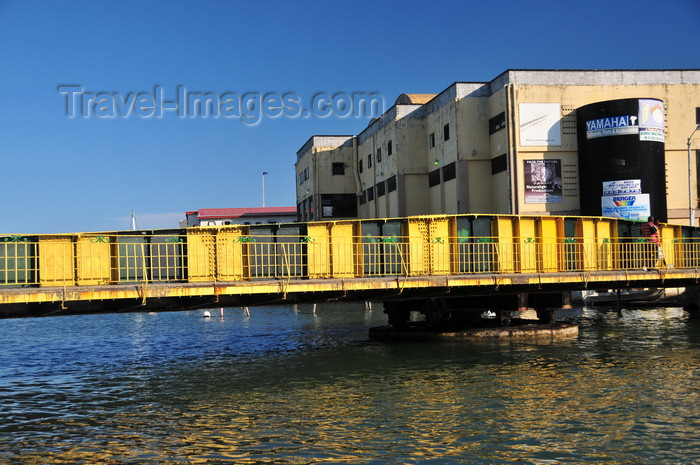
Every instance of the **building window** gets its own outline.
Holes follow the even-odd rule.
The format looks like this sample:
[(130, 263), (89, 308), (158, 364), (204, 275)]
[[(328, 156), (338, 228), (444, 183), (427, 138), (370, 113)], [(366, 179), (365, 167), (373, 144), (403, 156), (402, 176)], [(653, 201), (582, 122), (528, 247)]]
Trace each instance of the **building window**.
[(393, 150), (392, 141), (390, 140), (388, 141), (387, 150), (387, 156), (391, 156), (393, 152)]
[(387, 179), (386, 183), (388, 192), (392, 192), (396, 190), (397, 186), (396, 177), (395, 175)]
[(496, 157), (491, 160), (491, 167), (492, 175), (494, 175), (501, 172), (506, 171), (507, 167), (507, 163), (506, 154), (501, 155)]
[(357, 200), (355, 194), (325, 194), (321, 196), (322, 208), (322, 216), (325, 218), (338, 218), (357, 217)]
[(299, 185), (303, 184), (304, 180), (304, 173), (302, 172), (300, 172), (298, 178), (298, 183)]
[(699, 107), (697, 108), (696, 109), (696, 124), (700, 124), (700, 107)]
[(450, 135), (449, 130), (449, 124), (445, 124), (443, 128), (443, 140), (445, 141), (449, 140)]
[(443, 182), (445, 182), (456, 178), (456, 167), (455, 162), (452, 162), (442, 168), (442, 174)]
[(374, 189), (373, 187), (369, 187), (366, 191), (366, 193), (367, 201), (371, 201), (374, 200)]
[(440, 170), (439, 168), (437, 169), (432, 171), (428, 174), (429, 186), (430, 187), (436, 186), (436, 185), (440, 184)]
[(505, 128), (505, 112), (501, 112), (501, 113), (497, 115), (489, 120), (489, 134), (492, 134), (504, 128)]
[(376, 185), (376, 193), (377, 197), (380, 197), (384, 195), (385, 193), (385, 185), (384, 181), (377, 183)]
[(433, 133), (432, 132), (429, 136), (429, 146), (430, 148), (434, 148), (435, 146), (435, 134)]
[(359, 196), (359, 202), (361, 205), (366, 203), (366, 196), (364, 192)]
[(367, 158), (367, 167), (370, 168), (372, 167), (372, 154), (369, 154)]
[(344, 175), (344, 163), (339, 162), (336, 162), (332, 163), (332, 175)]
[(362, 173), (363, 171), (363, 160), (360, 159), (358, 163), (359, 172)]
[(377, 162), (380, 162), (381, 160), (381, 148), (379, 148), (378, 150), (377, 148), (377, 153), (376, 158), (377, 156)]
[(309, 167), (305, 168), (304, 173), (304, 180), (308, 180), (309, 178), (309, 168), (307, 168)]

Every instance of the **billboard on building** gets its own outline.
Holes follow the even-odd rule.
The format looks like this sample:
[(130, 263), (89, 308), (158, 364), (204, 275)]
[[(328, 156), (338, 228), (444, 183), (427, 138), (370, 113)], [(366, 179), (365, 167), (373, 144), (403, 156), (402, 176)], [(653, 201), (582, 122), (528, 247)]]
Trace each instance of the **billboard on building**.
[(529, 204), (540, 203), (563, 203), (561, 171), (561, 159), (546, 159), (544, 160), (524, 160), (525, 196), (525, 203)]
[(559, 103), (519, 103), (520, 139), (520, 145), (525, 146), (561, 146), (561, 107)]
[(651, 214), (649, 194), (629, 194), (627, 195), (617, 195), (601, 197), (602, 212), (602, 216), (608, 217), (621, 218), (633, 220), (646, 220)]
[(653, 141), (665, 143), (664, 130), (665, 122), (663, 102), (655, 99), (639, 99), (639, 136), (641, 141)]
[(638, 111), (620, 111), (616, 114), (611, 114), (598, 118), (591, 119), (586, 121), (586, 139), (592, 139), (602, 137), (629, 135), (638, 135), (640, 141), (646, 141), (665, 142), (664, 129), (665, 122), (663, 101), (654, 99), (627, 99), (637, 104)]

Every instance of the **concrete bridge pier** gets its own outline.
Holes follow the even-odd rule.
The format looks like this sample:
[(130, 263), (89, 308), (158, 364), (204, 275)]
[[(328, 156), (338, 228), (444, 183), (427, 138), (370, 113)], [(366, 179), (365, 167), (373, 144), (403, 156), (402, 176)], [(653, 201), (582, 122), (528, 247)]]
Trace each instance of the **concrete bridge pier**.
[[(370, 339), (399, 341), (414, 340), (452, 340), (489, 339), (535, 339), (541, 341), (550, 341), (578, 336), (578, 325), (574, 324), (554, 321), (554, 309), (570, 307), (570, 293), (553, 293), (551, 294), (500, 294), (481, 296), (467, 296), (448, 298), (428, 298), (399, 301), (384, 301), (383, 306), (388, 318), (388, 326), (370, 328)], [(411, 321), (411, 312), (420, 312), (424, 318), (419, 321)]]
[(569, 309), (572, 307), (571, 302), (571, 291), (556, 293), (545, 293), (519, 294), (519, 303), (518, 310), (522, 311), (534, 310), (540, 323), (547, 324), (554, 322), (554, 311), (557, 309)]
[[(514, 294), (506, 295), (500, 294), (451, 298), (433, 298), (383, 302), (384, 312), (388, 318), (388, 324), (395, 328), (406, 328), (410, 326), (419, 326), (433, 330), (453, 330), (497, 325), (508, 326), (512, 324), (514, 319), (541, 324), (549, 324), (554, 322), (554, 310), (562, 308), (571, 308), (571, 292), (551, 293)], [(424, 316), (423, 321), (411, 323), (411, 312), (418, 312)]]

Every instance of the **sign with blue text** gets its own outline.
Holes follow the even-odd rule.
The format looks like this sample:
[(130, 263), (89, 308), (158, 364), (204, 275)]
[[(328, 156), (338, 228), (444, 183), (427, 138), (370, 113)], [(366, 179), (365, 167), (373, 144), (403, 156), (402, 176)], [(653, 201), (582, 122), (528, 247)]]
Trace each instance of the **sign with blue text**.
[(605, 196), (601, 197), (602, 209), (602, 216), (607, 217), (620, 218), (634, 220), (645, 220), (650, 214), (650, 201), (649, 194), (631, 194), (629, 195), (621, 195)]

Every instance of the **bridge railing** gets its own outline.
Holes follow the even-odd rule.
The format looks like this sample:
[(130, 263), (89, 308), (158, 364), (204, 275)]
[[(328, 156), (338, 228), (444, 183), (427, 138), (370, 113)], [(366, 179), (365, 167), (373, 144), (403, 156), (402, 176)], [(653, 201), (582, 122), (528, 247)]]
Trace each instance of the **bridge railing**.
[(213, 282), (276, 279), (361, 278), (388, 276), (454, 275), (488, 273), (540, 273), (627, 270), (670, 267), (700, 268), (700, 234), (689, 227), (662, 225), (660, 244), (650, 243), (638, 235), (639, 224), (608, 219), (567, 217), (465, 216), (460, 215), (365, 221), (359, 220), (257, 227), (241, 226), (129, 232), (90, 233), (55, 235), (0, 235), (0, 287), (113, 285), (146, 282)]

